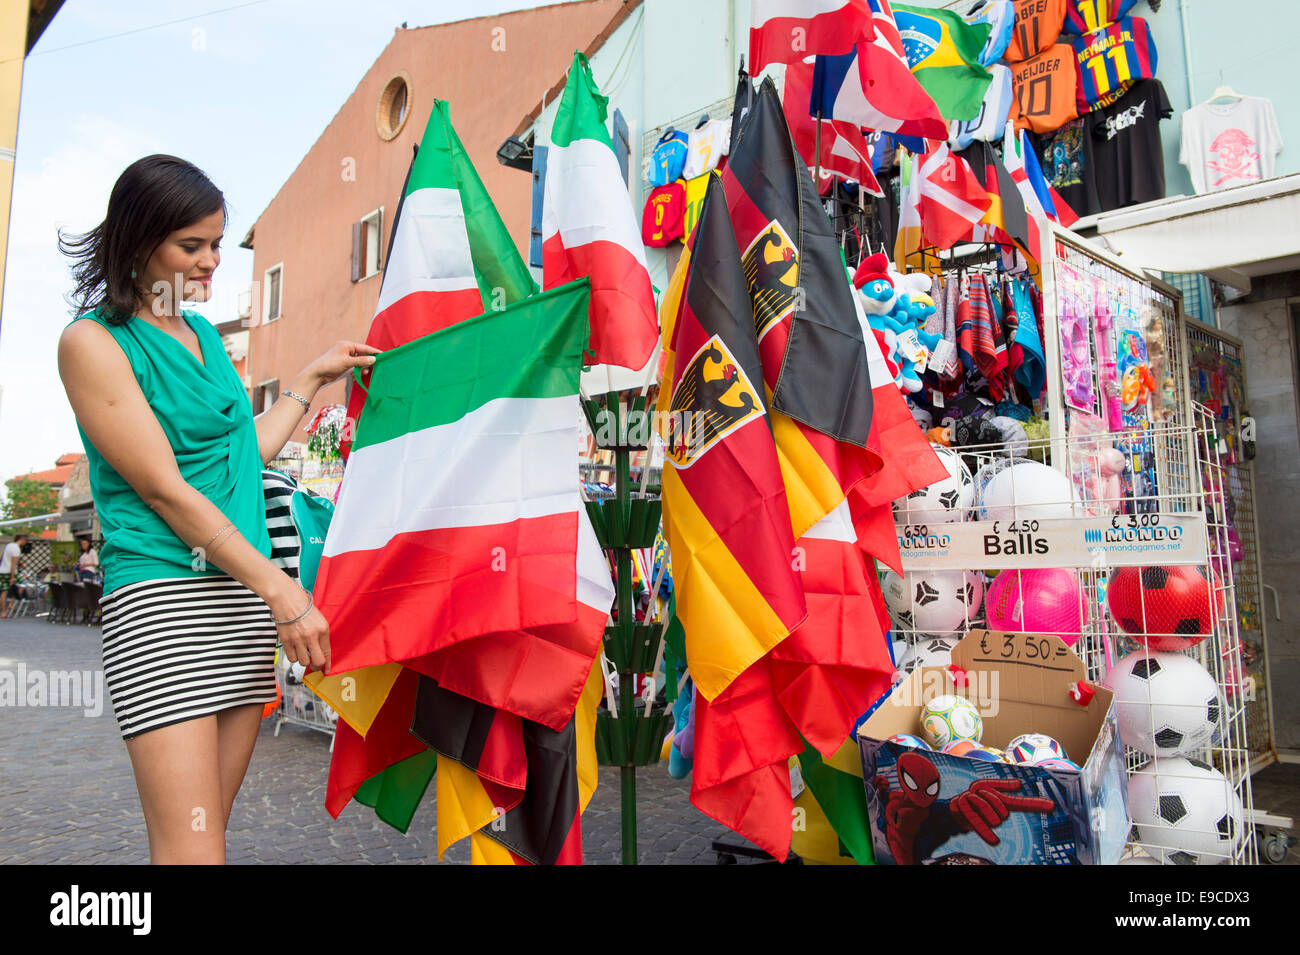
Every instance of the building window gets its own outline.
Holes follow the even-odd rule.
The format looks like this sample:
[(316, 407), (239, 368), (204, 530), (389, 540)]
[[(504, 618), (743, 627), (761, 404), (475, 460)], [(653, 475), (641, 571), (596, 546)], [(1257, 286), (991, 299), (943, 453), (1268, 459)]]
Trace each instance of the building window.
[(269, 409), (279, 397), (279, 386), (278, 379), (271, 379), (260, 383), (254, 391), (253, 400), (253, 415), (258, 415)]
[(351, 281), (356, 282), (378, 273), (382, 267), (381, 252), (383, 208), (381, 207), (353, 225), (352, 236)]
[(411, 112), (410, 76), (402, 71), (392, 77), (385, 86), (377, 103), (376, 124), (378, 133), (385, 141), (394, 139), (401, 131)]
[(264, 282), (263, 321), (267, 322), (276, 320), (281, 317), (282, 290), (282, 279), (283, 267), (282, 263), (266, 270)]

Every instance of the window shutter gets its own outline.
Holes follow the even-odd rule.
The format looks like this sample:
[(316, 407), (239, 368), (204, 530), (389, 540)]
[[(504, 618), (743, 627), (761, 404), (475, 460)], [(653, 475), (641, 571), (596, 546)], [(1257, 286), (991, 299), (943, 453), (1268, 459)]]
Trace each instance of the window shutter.
[(615, 109), (613, 117), (613, 142), (614, 148), (625, 184), (628, 183), (630, 146), (629, 139), (629, 127), (620, 109)]
[(364, 224), (356, 221), (352, 226), (351, 276), (351, 281), (355, 283), (361, 278), (362, 264), (362, 240)]
[(532, 189), (529, 254), (529, 264), (535, 267), (542, 267), (542, 223), (544, 191), (547, 161), (547, 147), (535, 145), (533, 150)]
[(376, 214), (376, 226), (375, 231), (376, 253), (375, 259), (376, 263), (376, 270), (382, 272), (384, 265), (383, 226), (383, 218), (384, 216), (382, 206)]

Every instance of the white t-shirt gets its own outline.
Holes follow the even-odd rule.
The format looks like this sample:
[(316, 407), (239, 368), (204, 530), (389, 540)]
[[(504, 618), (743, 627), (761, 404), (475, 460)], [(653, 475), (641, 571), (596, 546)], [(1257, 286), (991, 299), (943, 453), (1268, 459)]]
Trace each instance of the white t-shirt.
[(2, 555), (0, 555), (0, 574), (7, 574), (11, 572), (13, 568), (13, 559), (22, 557), (21, 547), (15, 542), (10, 542), (4, 546)]
[(1188, 110), (1182, 115), (1180, 162), (1188, 168), (1195, 192), (1199, 194), (1273, 177), (1276, 156), (1284, 146), (1271, 102), (1264, 98), (1247, 96), (1238, 101), (1223, 103), (1203, 103)]
[(690, 131), (687, 152), (682, 178), (689, 180), (702, 175), (716, 168), (722, 156), (728, 153), (731, 127), (730, 118), (708, 120), (701, 126)]

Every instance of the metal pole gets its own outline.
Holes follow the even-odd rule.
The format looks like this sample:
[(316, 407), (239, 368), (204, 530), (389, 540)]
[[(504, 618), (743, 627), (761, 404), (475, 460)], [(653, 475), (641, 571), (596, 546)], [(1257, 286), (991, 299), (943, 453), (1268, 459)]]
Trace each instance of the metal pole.
[[(622, 859), (623, 865), (636, 865), (638, 860), (636, 813), (636, 770), (634, 765), (623, 765), (621, 769), (621, 815)], [(616, 551), (617, 583), (616, 596), (620, 637), (631, 634), (636, 619), (632, 596), (632, 560), (630, 548), (623, 546)], [(619, 446), (615, 451), (616, 483), (616, 506), (622, 517), (622, 526), (629, 526), (631, 511), (630, 456), (623, 434), (628, 422), (616, 419), (614, 424)], [(626, 733), (630, 761), (637, 727), (632, 721), (635, 717), (635, 675), (631, 672), (619, 672), (619, 722), (626, 720), (620, 730)], [(607, 405), (614, 415), (621, 410), (616, 393), (609, 393)]]
[(814, 186), (815, 194), (820, 196), (820, 152), (821, 130), (821, 113), (820, 110), (815, 114), (816, 123), (815, 132), (815, 163)]

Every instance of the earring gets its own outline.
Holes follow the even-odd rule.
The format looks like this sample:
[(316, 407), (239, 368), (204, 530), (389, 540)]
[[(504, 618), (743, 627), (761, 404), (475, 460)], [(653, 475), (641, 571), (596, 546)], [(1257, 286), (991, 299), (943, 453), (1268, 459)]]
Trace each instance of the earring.
[(134, 279), (138, 276), (137, 275), (136, 270), (133, 268), (131, 271), (131, 278)]

